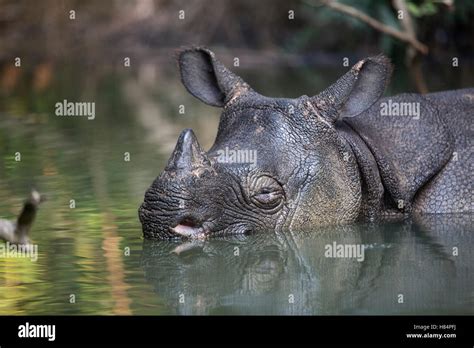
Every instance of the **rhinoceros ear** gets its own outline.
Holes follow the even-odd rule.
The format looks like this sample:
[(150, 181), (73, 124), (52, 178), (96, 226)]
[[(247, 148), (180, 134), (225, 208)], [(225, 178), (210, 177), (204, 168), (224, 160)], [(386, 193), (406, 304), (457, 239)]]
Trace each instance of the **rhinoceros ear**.
[(356, 63), (351, 69), (328, 88), (312, 99), (317, 107), (324, 109), (327, 117), (334, 122), (339, 119), (346, 117), (355, 117), (369, 108), (382, 96), (389, 81), (392, 70), (392, 66), (388, 58), (382, 55), (367, 58)]
[(196, 48), (186, 49), (180, 52), (178, 60), (182, 83), (191, 94), (205, 103), (214, 106), (221, 107), (234, 98), (251, 89), (241, 78), (230, 71), (221, 63), (216, 59), (213, 52), (205, 48), (198, 47)]

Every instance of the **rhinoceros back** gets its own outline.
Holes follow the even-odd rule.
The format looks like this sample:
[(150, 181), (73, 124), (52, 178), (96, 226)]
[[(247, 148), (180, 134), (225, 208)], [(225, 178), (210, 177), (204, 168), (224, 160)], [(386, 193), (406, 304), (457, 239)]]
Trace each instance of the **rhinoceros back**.
[(434, 93), (424, 96), (437, 107), (439, 115), (445, 123), (453, 137), (454, 145), (453, 154), (448, 162), (418, 193), (415, 198), (413, 207), (416, 212), (425, 213), (451, 213), (474, 212), (472, 179), (473, 167), (473, 146), (472, 148), (474, 109), (474, 88)]

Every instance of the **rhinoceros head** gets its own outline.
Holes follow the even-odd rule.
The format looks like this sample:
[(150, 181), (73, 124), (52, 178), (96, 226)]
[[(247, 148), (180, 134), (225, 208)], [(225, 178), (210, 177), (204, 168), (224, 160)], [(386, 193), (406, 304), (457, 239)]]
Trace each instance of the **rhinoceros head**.
[(154, 238), (188, 237), (192, 238), (280, 229), (302, 229), (317, 225), (347, 222), (357, 217), (361, 203), (361, 186), (359, 172), (348, 143), (339, 134), (334, 125), (342, 118), (358, 115), (377, 101), (383, 93), (390, 69), (389, 62), (382, 56), (362, 60), (330, 87), (316, 96), (304, 96), (294, 99), (264, 97), (254, 91), (246, 82), (223, 66), (207, 48), (192, 48), (181, 52), (178, 60), (183, 84), (190, 93), (207, 104), (223, 108), (215, 143), (207, 152), (202, 149), (192, 130), (188, 129), (182, 132), (165, 169), (146, 192), (144, 201), (138, 212), (145, 237)]

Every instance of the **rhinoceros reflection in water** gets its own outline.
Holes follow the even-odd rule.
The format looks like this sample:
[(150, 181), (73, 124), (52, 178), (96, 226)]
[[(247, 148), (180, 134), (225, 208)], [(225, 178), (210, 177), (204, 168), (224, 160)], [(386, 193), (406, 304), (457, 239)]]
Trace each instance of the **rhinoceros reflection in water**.
[[(469, 230), (473, 219), (471, 215), (453, 216), (427, 216), (413, 220), (375, 225), (338, 226), (329, 228), (321, 228), (317, 231), (282, 234), (270, 233), (223, 240), (194, 241), (189, 244), (181, 244), (169, 241), (144, 241), (143, 266), (147, 281), (153, 285), (157, 295), (168, 305), (169, 313), (186, 314), (385, 314), (474, 313), (473, 299), (474, 281), (474, 239)], [(328, 247), (335, 245), (364, 245), (363, 261), (358, 261), (356, 257), (328, 257)]]

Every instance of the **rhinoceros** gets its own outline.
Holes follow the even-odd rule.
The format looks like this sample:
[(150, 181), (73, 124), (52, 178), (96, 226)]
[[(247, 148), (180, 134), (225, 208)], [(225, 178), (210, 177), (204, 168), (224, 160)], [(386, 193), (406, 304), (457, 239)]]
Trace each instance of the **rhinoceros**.
[(233, 234), (247, 234), (263, 231), (290, 231), (324, 225), (345, 224), (360, 220), (373, 221), (387, 216), (473, 212), (472, 185), (472, 155), (474, 88), (425, 94), (410, 94), (382, 97), (392, 71), (390, 60), (381, 54), (361, 60), (329, 87), (318, 94), (296, 98), (270, 98), (257, 93), (242, 79), (219, 62), (211, 50), (201, 47), (182, 49), (178, 57), (181, 80), (188, 92), (206, 104), (223, 108), (215, 142), (208, 151), (203, 150), (191, 128), (183, 130), (165, 168), (148, 189), (139, 210), (144, 236), (152, 239), (186, 238), (198, 239)]

